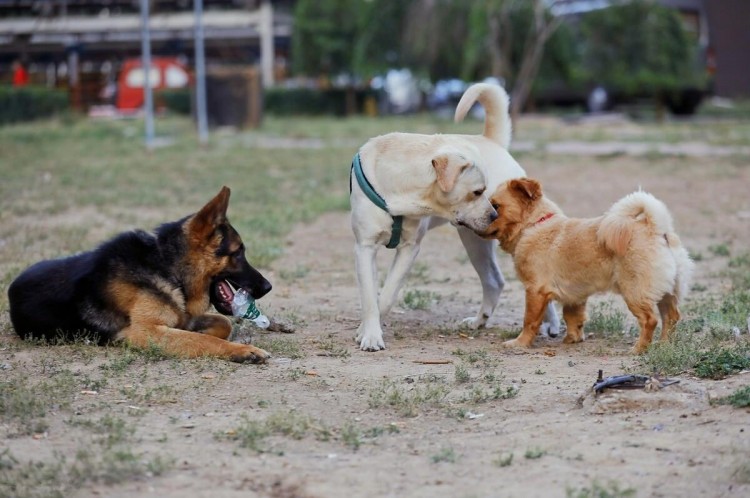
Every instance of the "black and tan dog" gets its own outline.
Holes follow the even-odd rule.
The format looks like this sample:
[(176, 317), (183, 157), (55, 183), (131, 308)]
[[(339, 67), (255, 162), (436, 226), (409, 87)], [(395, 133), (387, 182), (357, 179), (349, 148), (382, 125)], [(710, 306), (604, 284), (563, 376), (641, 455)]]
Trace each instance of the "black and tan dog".
[(158, 227), (153, 234), (139, 230), (123, 233), (92, 251), (61, 259), (42, 261), (25, 270), (11, 285), (8, 291), (11, 321), (17, 333), (23, 338), (70, 339), (83, 333), (102, 344), (120, 340), (137, 347), (158, 346), (168, 353), (183, 357), (215, 356), (238, 362), (264, 362), (269, 356), (268, 352), (252, 346), (226, 341), (233, 327), (228, 317), (207, 312), (211, 303), (222, 314), (231, 315), (232, 291), (228, 281), (236, 288), (244, 288), (256, 299), (271, 291), (271, 284), (247, 262), (243, 242), (226, 217), (230, 192), (229, 188), (223, 187), (219, 194), (195, 214)]

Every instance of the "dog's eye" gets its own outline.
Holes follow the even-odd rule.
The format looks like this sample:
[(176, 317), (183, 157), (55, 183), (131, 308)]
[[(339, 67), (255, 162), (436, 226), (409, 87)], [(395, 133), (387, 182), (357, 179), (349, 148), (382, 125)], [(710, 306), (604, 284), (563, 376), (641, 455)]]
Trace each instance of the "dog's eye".
[(473, 192), (474, 196), (477, 197), (482, 196), (485, 191), (485, 189), (478, 189)]
[(498, 213), (500, 210), (500, 205), (496, 203), (492, 203), (492, 208), (496, 210)]

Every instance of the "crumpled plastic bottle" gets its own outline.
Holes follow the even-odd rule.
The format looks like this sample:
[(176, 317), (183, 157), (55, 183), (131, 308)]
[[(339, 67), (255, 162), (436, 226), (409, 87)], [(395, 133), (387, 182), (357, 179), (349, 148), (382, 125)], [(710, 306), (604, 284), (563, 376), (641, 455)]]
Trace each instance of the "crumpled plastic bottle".
[(270, 320), (255, 306), (255, 301), (246, 290), (241, 288), (236, 290), (231, 304), (233, 315), (239, 317), (253, 321), (255, 325), (263, 329), (270, 327)]

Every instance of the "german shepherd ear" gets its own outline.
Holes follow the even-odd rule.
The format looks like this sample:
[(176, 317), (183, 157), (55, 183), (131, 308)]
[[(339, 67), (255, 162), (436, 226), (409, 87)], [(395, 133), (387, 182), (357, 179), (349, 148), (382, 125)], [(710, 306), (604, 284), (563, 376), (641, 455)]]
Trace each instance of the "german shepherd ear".
[(436, 173), (438, 185), (442, 192), (447, 193), (453, 190), (460, 174), (467, 169), (470, 165), (464, 157), (458, 154), (452, 153), (445, 153), (434, 157), (432, 160), (432, 165)]
[(194, 216), (190, 223), (191, 230), (195, 233), (206, 238), (210, 237), (219, 225), (226, 223), (227, 219), (226, 213), (228, 208), (230, 193), (230, 189), (224, 185), (219, 193), (200, 210)]
[(529, 202), (537, 200), (542, 197), (542, 185), (536, 180), (528, 178), (520, 178), (516, 179), (510, 180), (509, 185), (509, 189), (524, 198)]

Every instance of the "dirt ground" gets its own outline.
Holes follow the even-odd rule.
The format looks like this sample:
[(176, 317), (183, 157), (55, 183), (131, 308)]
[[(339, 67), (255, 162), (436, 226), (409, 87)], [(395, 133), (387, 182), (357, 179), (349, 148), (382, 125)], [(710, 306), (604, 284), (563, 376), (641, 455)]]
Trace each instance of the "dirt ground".
[[(530, 351), (506, 351), (498, 346), (510, 331), (517, 331), (522, 320), (523, 296), (508, 256), (500, 256), (508, 286), (487, 330), (476, 333), (461, 330), (456, 324), (477, 310), (482, 296), (478, 281), (451, 226), (441, 227), (427, 236), (414, 273), (404, 291), (420, 290), (434, 301), (424, 309), (397, 308), (385, 321), (386, 350), (374, 353), (359, 352), (353, 340), (359, 317), (359, 300), (353, 268), (353, 241), (347, 213), (330, 213), (290, 234), (285, 252), (268, 273), (275, 290), (258, 304), (271, 316), (294, 324), (296, 334), (260, 333), (255, 338), (265, 344), (295, 343), (302, 353), (288, 357), (278, 354), (267, 366), (231, 365), (212, 360), (146, 363), (128, 376), (112, 379), (95, 394), (79, 394), (71, 410), (51, 419), (45, 436), (7, 439), (3, 442), (18, 457), (35, 458), (73, 451), (79, 431), (64, 420), (108, 411), (136, 422), (134, 449), (147, 455), (165, 455), (174, 459), (174, 466), (161, 476), (108, 485), (88, 482), (76, 496), (210, 497), (255, 496), (296, 497), (405, 497), (574, 496), (603, 487), (613, 493), (630, 489), (638, 496), (749, 496), (750, 483), (737, 477), (736, 470), (750, 459), (750, 418), (747, 411), (709, 403), (749, 382), (748, 372), (717, 382), (679, 375), (680, 382), (657, 392), (613, 391), (579, 401), (602, 369), (605, 376), (638, 370), (638, 361), (629, 352), (633, 337), (604, 337), (594, 331), (582, 345), (563, 345), (560, 339), (539, 339)], [(547, 193), (571, 216), (594, 216), (640, 185), (665, 201), (672, 210), (679, 233), (692, 253), (702, 253), (694, 280), (704, 289), (691, 295), (692, 300), (720, 294), (726, 283), (720, 274), (727, 260), (710, 255), (709, 246), (721, 243), (738, 250), (750, 246), (750, 169), (747, 162), (674, 156), (638, 159), (622, 155), (592, 159), (532, 155), (520, 157), (529, 174), (543, 180)], [(314, 421), (302, 435), (276, 433), (263, 439), (261, 453), (232, 440), (245, 420), (263, 421), (277, 413), (302, 415)], [(39, 348), (5, 349), (1, 361), (15, 369), (39, 369)], [(98, 354), (93, 358), (75, 359), (66, 367), (93, 376), (112, 358)], [(138, 390), (171, 385), (167, 399), (126, 396), (124, 383)], [(402, 411), (408, 400), (438, 385), (445, 396), (419, 404), (411, 414)], [(500, 385), (508, 395), (490, 399), (473, 394)], [(383, 270), (392, 255), (384, 248), (378, 256)], [(331, 438), (319, 437), (316, 426), (330, 427)], [(400, 393), (401, 400), (382, 401), (385, 392)], [(610, 301), (620, 308), (619, 298), (603, 297), (592, 301)]]

